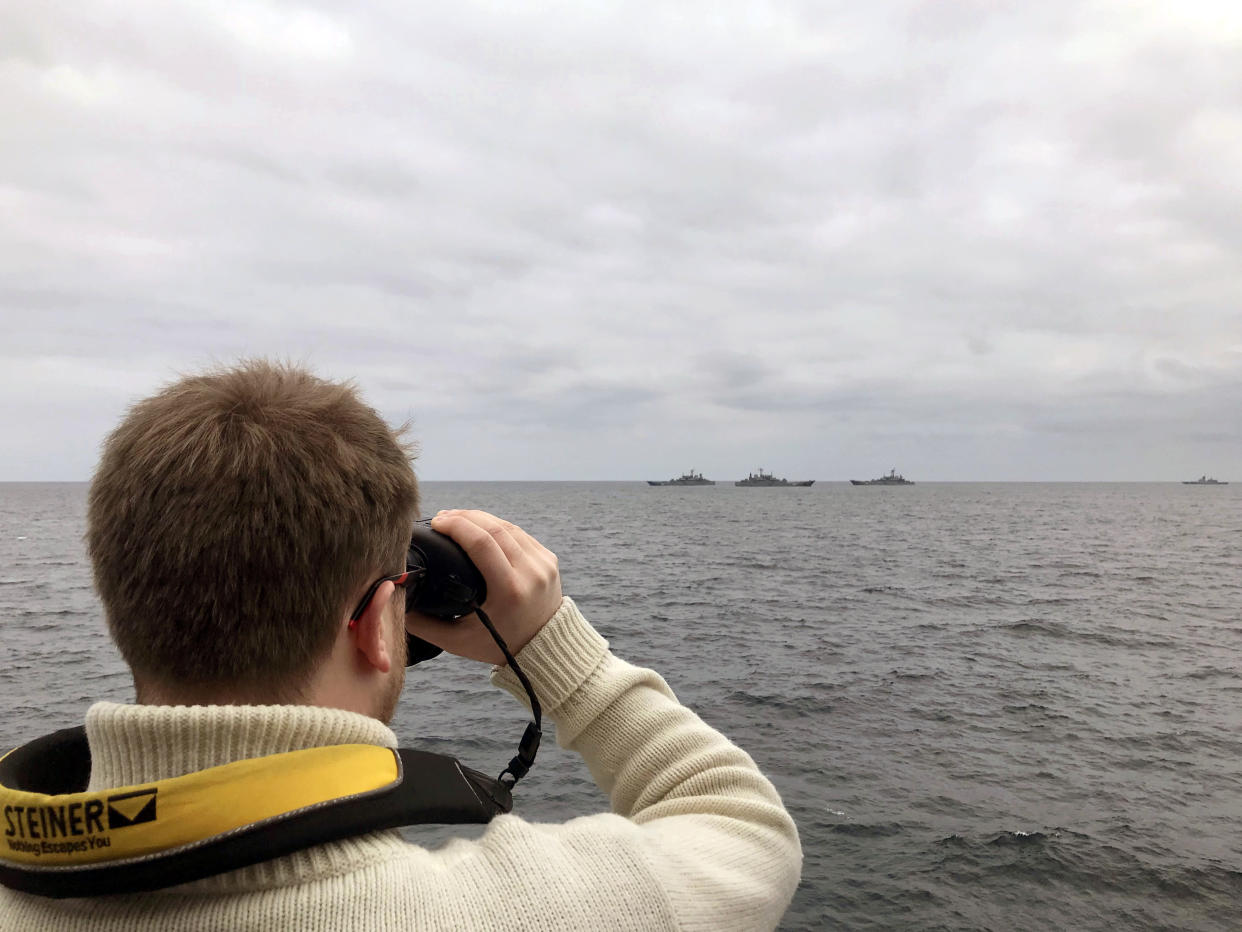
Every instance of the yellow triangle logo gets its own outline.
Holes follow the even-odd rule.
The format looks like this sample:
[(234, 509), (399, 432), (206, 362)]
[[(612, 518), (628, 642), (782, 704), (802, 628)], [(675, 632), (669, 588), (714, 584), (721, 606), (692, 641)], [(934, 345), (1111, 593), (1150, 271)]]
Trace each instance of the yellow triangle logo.
[(109, 822), (111, 829), (154, 820), (157, 788), (114, 796), (108, 798)]

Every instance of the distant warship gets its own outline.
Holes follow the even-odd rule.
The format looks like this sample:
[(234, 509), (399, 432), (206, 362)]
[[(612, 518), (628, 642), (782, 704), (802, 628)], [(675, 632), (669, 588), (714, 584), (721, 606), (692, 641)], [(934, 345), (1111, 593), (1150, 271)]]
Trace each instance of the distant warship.
[(743, 487), (808, 487), (813, 485), (814, 480), (790, 481), (784, 478), (776, 478), (773, 474), (765, 473), (761, 467), (758, 472), (749, 474), (745, 480), (736, 481), (734, 486)]
[(1183, 480), (1182, 484), (1193, 485), (1228, 485), (1227, 481), (1220, 481), (1214, 478), (1210, 478), (1205, 475), (1196, 480)]
[(893, 468), (888, 475), (879, 478), (868, 480), (862, 480), (850, 479), (851, 484), (856, 486), (867, 485), (912, 485), (916, 483), (896, 473), (895, 468)]
[(701, 473), (696, 473), (692, 470), (677, 478), (665, 481), (647, 480), (650, 486), (714, 486), (715, 482), (712, 480), (705, 479)]

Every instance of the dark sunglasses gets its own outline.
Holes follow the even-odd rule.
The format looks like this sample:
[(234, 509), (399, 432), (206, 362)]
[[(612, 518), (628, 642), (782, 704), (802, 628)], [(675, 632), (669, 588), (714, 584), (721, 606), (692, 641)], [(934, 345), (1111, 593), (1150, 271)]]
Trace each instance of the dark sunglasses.
[(427, 575), (425, 567), (413, 567), (400, 573), (384, 576), (378, 579), (370, 585), (349, 618), (349, 627), (353, 629), (382, 584), (386, 582), (392, 582), (397, 586), (409, 586)]

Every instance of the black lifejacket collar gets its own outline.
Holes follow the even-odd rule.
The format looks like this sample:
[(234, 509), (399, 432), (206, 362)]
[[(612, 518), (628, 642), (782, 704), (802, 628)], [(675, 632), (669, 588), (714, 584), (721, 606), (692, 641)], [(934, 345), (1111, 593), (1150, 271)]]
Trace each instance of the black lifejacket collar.
[[(389, 754), (388, 771), (396, 776), (376, 788), (332, 797), (171, 847), (114, 859), (105, 848), (132, 848), (145, 831), (154, 835), (160, 818), (177, 818), (166, 813), (175, 781), (157, 781), (134, 788), (86, 793), (91, 754), (84, 729), (76, 726), (40, 738), (0, 758), (0, 833), (0, 883), (13, 889), (58, 898), (141, 892), (183, 883), (275, 858), (318, 844), (405, 825), (485, 823), (512, 808), (511, 792), (502, 781), (466, 767), (452, 757), (406, 748), (395, 749), (354, 745), (310, 750), (328, 754), (363, 754), (372, 768)], [(214, 769), (186, 776), (209, 786)], [(260, 766), (291, 755), (275, 755), (241, 763)], [(314, 762), (288, 764), (306, 767), (305, 779), (316, 779)], [(86, 856), (105, 859), (72, 864)], [(202, 803), (211, 807), (210, 789)], [(350, 761), (338, 757), (338, 768)]]
[[(533, 714), (515, 756), (496, 779), (464, 766), (454, 758), (413, 749), (355, 745), (310, 749), (239, 762), (169, 780), (114, 790), (89, 792), (90, 750), (84, 727), (70, 728), (39, 738), (0, 758), (0, 884), (16, 890), (55, 898), (131, 893), (164, 888), (258, 863), (323, 843), (405, 825), (485, 823), (512, 808), (511, 789), (534, 762), (541, 736), (541, 708), (531, 685), (485, 612), (475, 605), (474, 610), (496, 642), (527, 693)], [(270, 765), (277, 782), (281, 774), (296, 774), (300, 795), (288, 804), (277, 798), (262, 768)], [(240, 819), (218, 800), (243, 801), (253, 817)], [(258, 787), (262, 802), (248, 798), (244, 787)], [(180, 813), (186, 824), (158, 825), (165, 816), (174, 821)]]

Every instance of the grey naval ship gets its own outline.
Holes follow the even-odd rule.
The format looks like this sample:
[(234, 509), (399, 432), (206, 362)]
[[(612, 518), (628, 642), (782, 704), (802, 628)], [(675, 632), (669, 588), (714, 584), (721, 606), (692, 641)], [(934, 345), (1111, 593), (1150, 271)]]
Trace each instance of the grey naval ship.
[(650, 486), (714, 486), (716, 483), (712, 480), (706, 479), (701, 473), (697, 473), (692, 470), (677, 478), (664, 481), (646, 480)]
[(1198, 480), (1183, 480), (1181, 484), (1194, 485), (1227, 485), (1228, 481), (1222, 481), (1202, 475)]
[(889, 474), (875, 479), (865, 480), (850, 479), (851, 484), (856, 486), (871, 485), (911, 485), (915, 484), (913, 481), (906, 479), (893, 468)]
[(765, 473), (761, 467), (758, 472), (749, 474), (746, 479), (735, 482), (735, 486), (742, 487), (808, 487), (813, 485), (814, 480), (791, 481), (784, 478), (776, 478), (772, 473)]

